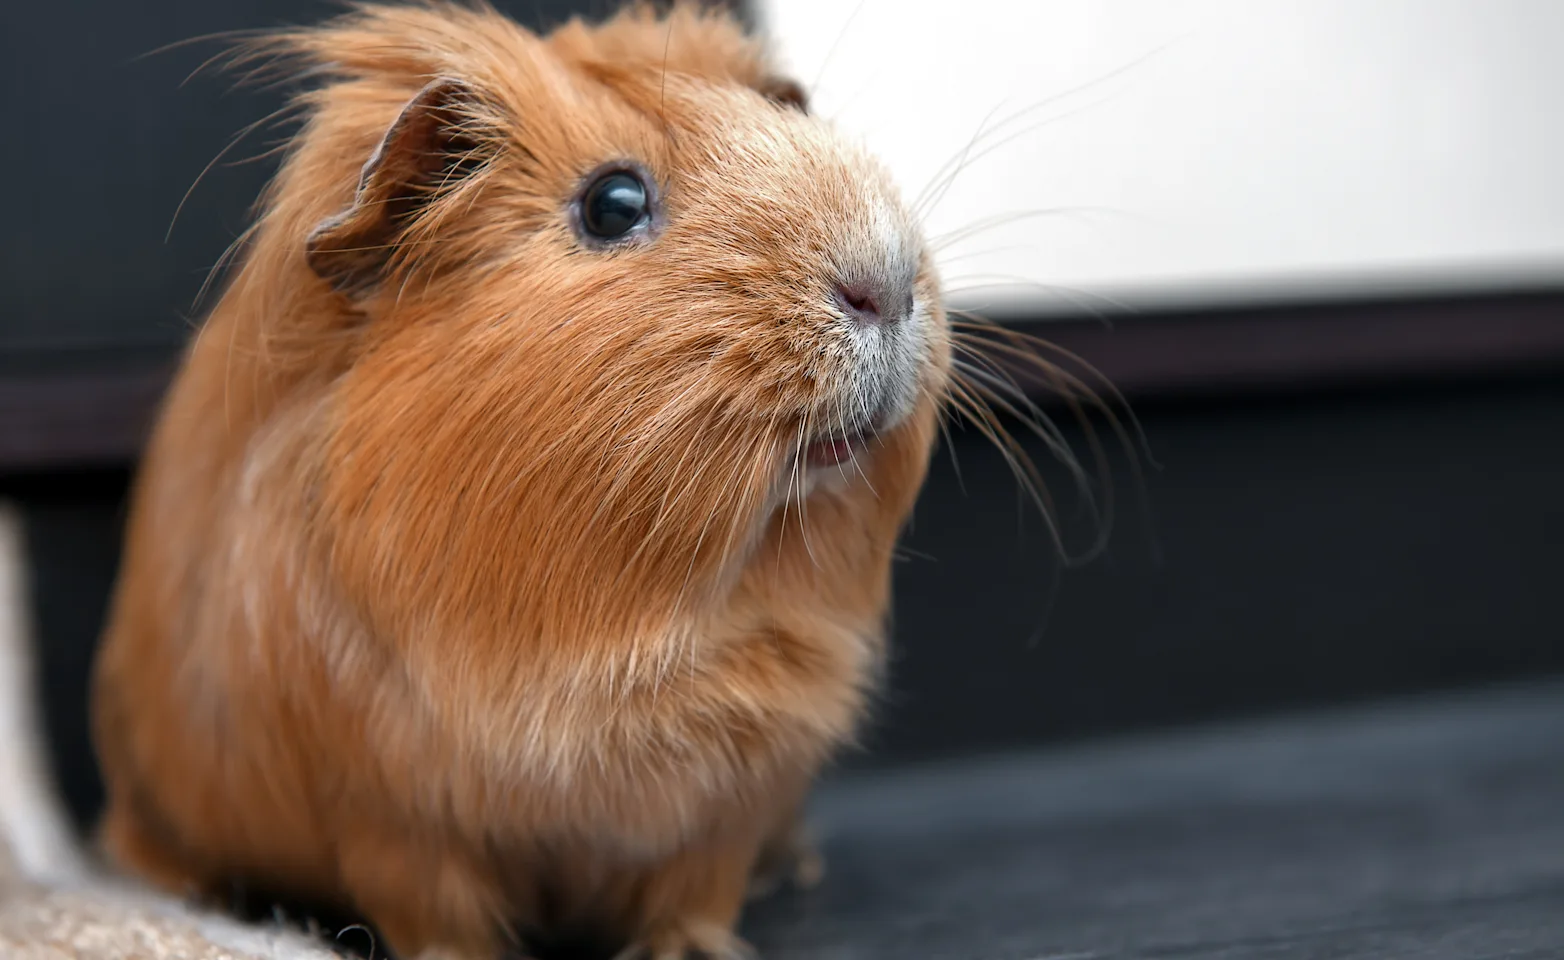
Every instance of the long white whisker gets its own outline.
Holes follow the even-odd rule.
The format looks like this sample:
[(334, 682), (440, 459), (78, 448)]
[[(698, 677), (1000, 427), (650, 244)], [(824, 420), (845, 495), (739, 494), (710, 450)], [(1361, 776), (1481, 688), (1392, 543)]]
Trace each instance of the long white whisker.
[[(971, 152), (981, 144), (984, 148), (979, 157), (991, 148), (983, 143), (986, 138), (997, 136), (1013, 124), (1039, 111), (1116, 79), (1141, 66), (1171, 47), (1172, 40), (1105, 74), (1052, 95), (1018, 110), (985, 131), (984, 127), (998, 110), (998, 105), (984, 117), (972, 139), (937, 171), (932, 182), (920, 192), (912, 208), (921, 219), (926, 219), (939, 200), (938, 196), (930, 198), (929, 191), (942, 182), (941, 196), (961, 170), (977, 159)], [(953, 162), (957, 165), (955, 170), (949, 170)]]
[[(1096, 205), (1071, 205), (1019, 211), (1012, 211), (978, 219), (967, 225), (929, 238), (929, 249), (937, 254), (951, 246), (994, 229), (1029, 220), (1053, 218), (1072, 218), (1090, 214), (1120, 214), (1124, 212), (1114, 208)], [(941, 263), (949, 262), (942, 258)]]
[[(810, 558), (812, 566), (818, 570), (820, 565), (813, 551), (809, 540), (807, 528), (808, 497), (807, 492), (803, 488), (807, 478), (801, 478), (800, 491), (799, 526), (800, 534), (805, 547), (806, 553)], [(798, 441), (798, 448), (796, 456), (801, 459), (806, 456), (806, 451), (803, 445), (806, 436), (813, 436), (811, 427), (814, 416), (813, 411), (806, 413)]]
[(1014, 289), (1031, 291), (1050, 295), (1067, 301), (1073, 306), (1089, 314), (1095, 319), (1111, 326), (1112, 319), (1102, 305), (1130, 315), (1140, 313), (1134, 306), (1109, 296), (1080, 288), (1008, 274), (989, 273), (967, 275), (951, 282), (944, 292), (947, 297), (963, 297), (976, 292)]

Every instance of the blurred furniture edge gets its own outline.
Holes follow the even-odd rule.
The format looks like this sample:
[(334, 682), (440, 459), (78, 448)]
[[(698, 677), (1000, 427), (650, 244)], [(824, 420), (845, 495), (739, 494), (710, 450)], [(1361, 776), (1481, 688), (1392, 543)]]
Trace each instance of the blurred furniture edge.
[[(1033, 324), (1021, 316), (998, 317), (1003, 327), (1037, 335), (1091, 366), (1132, 402), (1179, 395), (1230, 395), (1256, 391), (1493, 375), (1542, 368), (1564, 368), (1564, 289), (1411, 298), (1406, 297), (1150, 312), (1112, 318), (1081, 317)], [(0, 356), (0, 472), (12, 473), (120, 466), (134, 462), (178, 358), (173, 351), (143, 350), (76, 355), (12, 350)], [(1036, 401), (1050, 403), (1053, 391), (1035, 375), (1018, 368), (1013, 371)]]

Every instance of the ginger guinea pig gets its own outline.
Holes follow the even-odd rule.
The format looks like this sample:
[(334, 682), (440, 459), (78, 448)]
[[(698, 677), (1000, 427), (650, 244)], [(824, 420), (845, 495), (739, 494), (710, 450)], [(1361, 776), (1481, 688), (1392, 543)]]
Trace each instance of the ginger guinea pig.
[(813, 868), (797, 836), (800, 804), (823, 762), (854, 733), (881, 664), (893, 547), (923, 479), (948, 385), (951, 339), (928, 249), (884, 169), (817, 117), (729, 16), (681, 5), (665, 15), (634, 9), (596, 27), (574, 22), (542, 38), (485, 9), (366, 6), (320, 28), (275, 35), (254, 50), (320, 82), (299, 100), (307, 115), (242, 247), (234, 275), (190, 347), (155, 428), (135, 492), (121, 574), (95, 676), (94, 729), (109, 798), (99, 840), (118, 866), (176, 892), (211, 896), (236, 879), (341, 904), (369, 919), (400, 958), (488, 958), (538, 932), (596, 930), (634, 957), (741, 956), (734, 926), (749, 887), (777, 868)]

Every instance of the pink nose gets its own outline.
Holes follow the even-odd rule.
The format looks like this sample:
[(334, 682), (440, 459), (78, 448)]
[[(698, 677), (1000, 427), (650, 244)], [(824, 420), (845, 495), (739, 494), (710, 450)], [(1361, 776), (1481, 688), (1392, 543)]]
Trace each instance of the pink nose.
[(845, 284), (838, 287), (836, 296), (839, 302), (848, 316), (861, 323), (869, 325), (877, 325), (885, 322), (874, 294), (863, 284)]
[(867, 326), (892, 324), (904, 319), (910, 306), (910, 296), (894, 296), (870, 283), (851, 282), (839, 284), (836, 290), (836, 299), (839, 306), (846, 315), (857, 322)]

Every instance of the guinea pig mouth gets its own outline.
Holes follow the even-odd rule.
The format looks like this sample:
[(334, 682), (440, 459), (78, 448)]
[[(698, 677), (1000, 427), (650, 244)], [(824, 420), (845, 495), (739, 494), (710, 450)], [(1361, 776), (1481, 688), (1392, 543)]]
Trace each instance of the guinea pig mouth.
[(881, 409), (860, 425), (853, 425), (827, 434), (814, 436), (804, 448), (801, 459), (809, 468), (824, 468), (837, 467), (860, 456), (888, 424), (888, 418), (885, 411)]
[(868, 435), (863, 431), (857, 431), (849, 434), (827, 437), (813, 441), (805, 449), (803, 459), (810, 468), (822, 468), (838, 466), (854, 458), (857, 451), (861, 450), (867, 445)]

